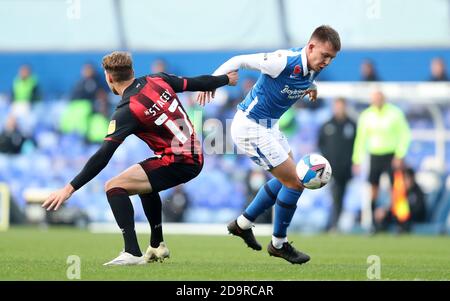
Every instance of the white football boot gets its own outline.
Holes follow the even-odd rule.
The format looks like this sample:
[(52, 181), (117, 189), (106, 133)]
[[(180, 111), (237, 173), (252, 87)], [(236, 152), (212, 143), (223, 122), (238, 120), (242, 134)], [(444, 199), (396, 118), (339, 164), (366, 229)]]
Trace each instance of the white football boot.
[(145, 262), (151, 262), (158, 261), (163, 262), (164, 260), (165, 259), (170, 257), (170, 252), (165, 243), (161, 242), (157, 249), (150, 246), (147, 249), (144, 255), (143, 256)]
[(112, 266), (131, 265), (138, 265), (145, 264), (146, 262), (143, 257), (144, 256), (135, 256), (129, 253), (122, 251), (119, 255), (119, 256), (112, 260), (108, 262), (103, 264), (105, 266)]

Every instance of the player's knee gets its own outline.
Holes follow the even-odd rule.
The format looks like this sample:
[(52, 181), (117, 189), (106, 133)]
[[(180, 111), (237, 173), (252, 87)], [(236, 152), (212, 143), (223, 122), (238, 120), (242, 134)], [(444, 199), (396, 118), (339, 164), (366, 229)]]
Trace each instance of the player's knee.
[(295, 181), (293, 182), (288, 183), (290, 184), (284, 185), (288, 188), (296, 190), (302, 190), (303, 188), (302, 183), (301, 185), (300, 181)]
[(117, 178), (113, 178), (111, 179), (107, 181), (106, 180), (105, 186), (104, 188), (105, 192), (109, 191), (110, 189), (120, 187), (119, 184), (119, 182)]
[(104, 186), (104, 191), (107, 192), (112, 188), (113, 188), (112, 186), (112, 182), (113, 182), (111, 178), (110, 180), (106, 181), (105, 185)]
[(292, 178), (281, 180), (280, 181), (285, 187), (296, 190), (302, 190), (303, 188), (303, 187), (300, 181), (297, 177), (294, 177)]

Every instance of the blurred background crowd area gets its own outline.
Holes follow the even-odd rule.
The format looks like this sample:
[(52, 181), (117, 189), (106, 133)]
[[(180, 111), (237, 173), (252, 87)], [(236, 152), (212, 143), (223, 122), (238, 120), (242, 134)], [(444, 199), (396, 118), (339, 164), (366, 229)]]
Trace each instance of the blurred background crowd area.
[[(189, 76), (212, 73), (219, 65), (234, 55), (303, 46), (314, 28), (322, 24), (330, 24), (340, 33), (343, 47), (337, 58), (318, 78), (319, 98), (317, 102), (300, 101), (281, 118), (280, 127), (287, 136), (296, 159), (307, 153), (318, 152), (318, 136), (321, 126), (331, 118), (334, 99), (346, 97), (350, 117), (357, 121), (359, 113), (369, 105), (369, 93), (362, 95), (357, 88), (375, 84), (382, 90), (394, 87), (396, 93), (386, 93), (388, 102), (397, 104), (405, 114), (412, 132), (412, 141), (405, 161), (416, 172), (416, 179), (426, 196), (426, 215), (417, 231), (441, 232), (450, 230), (450, 98), (447, 66), (450, 62), (450, 1), (430, 0), (424, 10), (422, 1), (409, 1), (407, 6), (400, 0), (342, 1), (325, 0), (316, 2), (280, 0), (213, 1), (196, 0), (186, 4), (176, 0), (156, 1), (129, 1), (99, 0), (93, 1), (19, 0), (0, 2), (0, 18), (5, 25), (0, 28), (0, 182), (6, 183), (11, 193), (12, 222), (28, 220), (26, 207), (28, 202), (43, 191), (63, 186), (78, 173), (103, 140), (112, 113), (120, 98), (111, 93), (106, 85), (101, 67), (101, 57), (112, 50), (126, 50), (132, 52), (136, 76), (160, 72)], [(236, 217), (270, 176), (246, 157), (229, 152), (224, 154), (206, 154), (204, 170), (198, 177), (186, 184), (161, 193), (165, 221), (219, 223), (226, 222)], [(196, 93), (184, 93), (179, 96), (201, 138), (226, 142), (216, 149), (234, 149), (227, 129), (239, 103), (257, 80), (258, 73), (242, 70), (238, 86), (219, 89), (215, 101), (203, 108), (195, 104)], [(129, 137), (116, 152), (109, 165), (92, 181), (73, 195), (66, 207), (76, 211), (82, 222), (114, 222), (104, 192), (104, 182), (128, 167), (152, 155), (146, 145), (135, 137)], [(329, 222), (332, 202), (329, 185), (322, 189), (304, 192), (291, 228), (311, 232), (326, 230)], [(367, 175), (363, 173), (352, 179), (346, 192), (340, 222), (340, 230), (350, 232), (359, 227), (364, 206)], [(383, 180), (379, 206), (389, 204), (389, 187)], [(144, 221), (145, 216), (139, 202), (134, 200), (136, 219)], [(416, 97), (414, 92), (427, 82), (425, 96)], [(271, 212), (261, 218), (259, 222), (271, 222)], [(354, 18), (341, 17), (351, 11)]]

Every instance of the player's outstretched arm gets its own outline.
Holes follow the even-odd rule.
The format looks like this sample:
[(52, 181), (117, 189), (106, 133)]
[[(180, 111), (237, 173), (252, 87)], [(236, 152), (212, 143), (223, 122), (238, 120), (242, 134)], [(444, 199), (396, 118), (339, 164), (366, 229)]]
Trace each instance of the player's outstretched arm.
[[(204, 106), (208, 101), (208, 104), (215, 95), (215, 89), (209, 91), (201, 92), (197, 95), (197, 102), (202, 106)], [(234, 71), (228, 73), (227, 74), (229, 81), (228, 85), (233, 86), (237, 85), (238, 79), (238, 72)]]
[(237, 71), (242, 68), (244, 69), (260, 71), (261, 73), (266, 74), (274, 78), (278, 77), (279, 74), (283, 71), (286, 66), (287, 62), (287, 54), (290, 52), (283, 50), (279, 50), (274, 52), (268, 53), (262, 53), (243, 55), (236, 56), (230, 59), (219, 67), (216, 71), (214, 71), (213, 75), (217, 75), (226, 74), (232, 71)]
[(226, 74), (217, 76), (213, 75), (203, 75), (195, 77), (181, 77), (164, 73), (158, 73), (154, 75), (149, 75), (152, 77), (161, 77), (164, 81), (168, 83), (176, 93), (180, 92), (189, 91), (213, 91), (218, 88), (227, 85), (233, 86), (237, 84), (238, 78), (238, 73), (234, 71)]
[(264, 53), (259, 54), (241, 55), (233, 57), (220, 66), (216, 71), (214, 71), (213, 75), (219, 75), (226, 74), (230, 72), (239, 70), (241, 68), (261, 71), (261, 62), (264, 58)]
[[(236, 73), (241, 68), (262, 71), (261, 64), (264, 55), (265, 54), (261, 53), (259, 54), (241, 55), (233, 57), (227, 61), (214, 71), (213, 76), (221, 75), (226, 74), (228, 75)], [(211, 90), (204, 92), (200, 92), (197, 96), (197, 102), (202, 106), (211, 101), (215, 96), (215, 90)], [(237, 84), (237, 78), (236, 81)]]
[[(212, 75), (216, 75), (225, 74), (232, 71), (236, 71), (242, 68), (252, 70), (256, 70), (273, 78), (277, 78), (286, 66), (287, 62), (287, 56), (285, 51), (278, 51), (270, 53), (261, 53), (235, 56), (220, 66)], [(197, 101), (200, 105), (204, 106), (206, 102), (210, 102), (211, 98), (214, 98), (214, 93), (208, 92), (201, 92), (197, 97)]]
[(54, 192), (46, 199), (42, 206), (48, 210), (52, 209), (57, 210), (62, 204), (64, 202), (70, 198), (73, 193), (95, 177), (108, 163), (115, 151), (119, 147), (120, 143), (113, 141), (104, 141), (100, 148), (88, 161), (80, 173), (68, 184), (65, 187)]
[(186, 87), (185, 91), (212, 91), (218, 88), (226, 85), (235, 86), (238, 80), (238, 74), (235, 70), (224, 75), (215, 76), (213, 75), (204, 75), (196, 77), (189, 78), (185, 78), (187, 82), (186, 83)]

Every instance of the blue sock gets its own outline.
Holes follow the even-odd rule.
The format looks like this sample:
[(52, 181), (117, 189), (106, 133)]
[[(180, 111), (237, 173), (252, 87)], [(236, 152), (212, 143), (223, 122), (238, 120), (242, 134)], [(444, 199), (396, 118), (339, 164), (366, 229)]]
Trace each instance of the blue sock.
[(269, 180), (265, 185), (260, 188), (257, 194), (253, 200), (248, 206), (242, 215), (252, 222), (261, 214), (267, 209), (274, 205), (276, 200), (276, 197), (280, 190), (282, 186), (281, 182), (276, 178), (272, 178), (274, 179)]
[(273, 236), (280, 238), (287, 237), (287, 230), (295, 212), (297, 202), (303, 191), (303, 190), (299, 191), (282, 186), (278, 194), (275, 206), (274, 225), (274, 229)]

